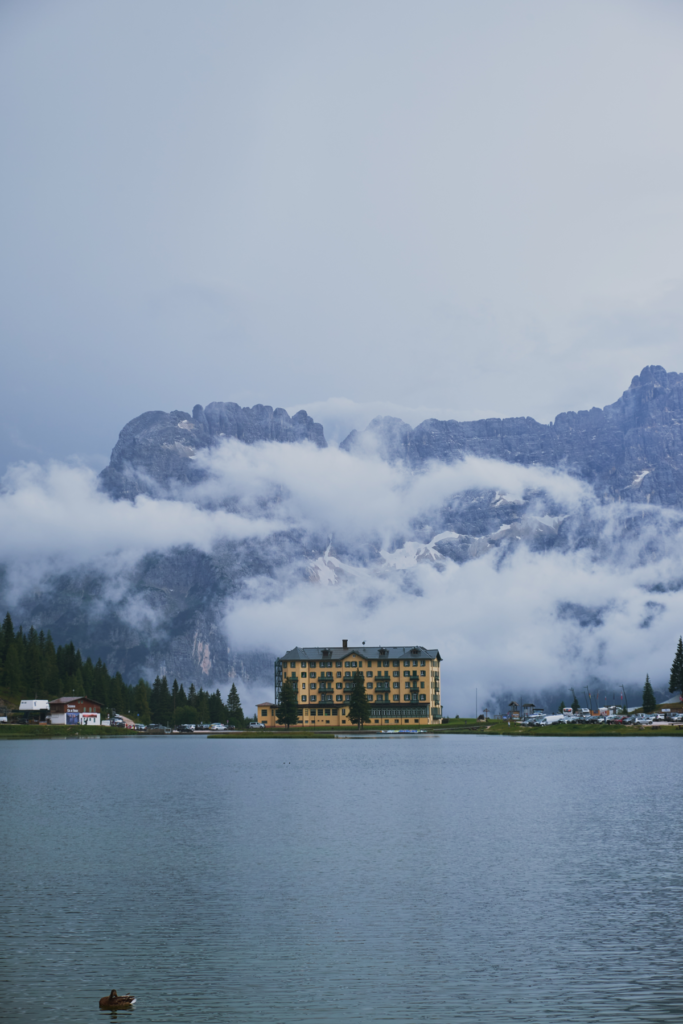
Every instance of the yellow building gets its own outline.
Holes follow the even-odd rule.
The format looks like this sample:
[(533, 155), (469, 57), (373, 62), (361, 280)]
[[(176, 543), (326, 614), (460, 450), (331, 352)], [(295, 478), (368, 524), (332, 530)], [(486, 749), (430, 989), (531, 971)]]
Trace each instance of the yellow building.
[(438, 650), (421, 647), (350, 647), (345, 639), (339, 648), (294, 648), (275, 661), (275, 703), (263, 702), (257, 706), (258, 721), (269, 727), (278, 727), (276, 710), (283, 681), (291, 682), (298, 697), (299, 711), (298, 726), (349, 726), (348, 707), (355, 672), (363, 675), (371, 710), (370, 725), (406, 727), (422, 726), (441, 721), (440, 674), (441, 657)]

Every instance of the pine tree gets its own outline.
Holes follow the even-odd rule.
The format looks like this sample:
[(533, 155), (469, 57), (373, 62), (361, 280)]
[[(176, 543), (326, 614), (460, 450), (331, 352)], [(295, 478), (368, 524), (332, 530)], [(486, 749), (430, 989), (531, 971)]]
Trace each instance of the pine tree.
[(208, 701), (209, 707), (209, 716), (212, 723), (224, 723), (227, 716), (225, 705), (223, 703), (219, 688), (215, 693), (209, 697)]
[(134, 704), (134, 710), (136, 715), (144, 725), (148, 725), (151, 721), (151, 713), (149, 703), (149, 687), (143, 679), (140, 679), (135, 689)]
[(280, 701), (277, 706), (276, 713), (277, 720), (279, 724), (283, 724), (289, 729), (291, 725), (296, 724), (299, 716), (298, 697), (290, 680), (284, 680), (280, 689)]
[(178, 698), (179, 698), (179, 689), (177, 679), (174, 679), (172, 688), (171, 692), (172, 700), (172, 706), (173, 714), (175, 714), (176, 707), (180, 706)]
[(6, 653), (5, 661), (2, 680), (3, 686), (7, 693), (15, 698), (23, 691), (23, 682), (20, 659), (18, 649), (16, 642), (11, 642)]
[(178, 705), (182, 707), (187, 706), (189, 702), (187, 697), (185, 693), (183, 685), (181, 684), (179, 689), (178, 696)]
[(349, 718), (353, 724), (357, 724), (359, 732), (364, 723), (370, 721), (371, 717), (371, 710), (362, 673), (356, 672), (353, 676), (352, 681), (353, 685), (350, 697), (349, 710)]
[(233, 683), (227, 699), (227, 711), (228, 719), (230, 724), (239, 727), (243, 726), (244, 722), (244, 714), (241, 705), (240, 698), (234, 682)]
[(678, 643), (673, 663), (671, 669), (669, 685), (669, 692), (674, 693), (680, 693), (683, 701), (683, 638), (679, 637)]
[(200, 722), (206, 724), (210, 717), (210, 713), (208, 695), (201, 687), (197, 695), (195, 705)]
[(642, 702), (643, 713), (650, 714), (655, 711), (657, 704), (655, 696), (649, 679), (649, 675), (647, 675), (645, 684), (643, 689)]
[(195, 707), (197, 702), (197, 696), (194, 684), (192, 683), (189, 690), (188, 697), (188, 704)]

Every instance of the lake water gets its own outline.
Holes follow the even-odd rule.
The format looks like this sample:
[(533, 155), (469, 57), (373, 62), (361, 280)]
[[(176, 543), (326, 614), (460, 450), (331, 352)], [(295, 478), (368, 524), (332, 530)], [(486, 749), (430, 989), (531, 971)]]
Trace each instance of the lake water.
[(683, 1021), (681, 741), (675, 738), (447, 737), (339, 740), (209, 740), (197, 737), (16, 741), (1, 742), (2, 833), (0, 974), (4, 1020), (90, 1022), (110, 1016), (98, 1009), (98, 999), (113, 987), (139, 997), (135, 1010), (117, 1014), (132, 1023), (229, 1021), (235, 1024), (307, 1022), (569, 1022)]

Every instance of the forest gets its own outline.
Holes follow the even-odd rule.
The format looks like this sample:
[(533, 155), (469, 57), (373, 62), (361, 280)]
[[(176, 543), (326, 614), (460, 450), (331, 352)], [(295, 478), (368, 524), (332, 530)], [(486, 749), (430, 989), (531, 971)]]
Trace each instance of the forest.
[(126, 715), (144, 724), (154, 722), (169, 726), (185, 723), (192, 724), (218, 722), (241, 726), (245, 720), (235, 683), (224, 703), (218, 689), (212, 694), (191, 685), (188, 691), (175, 679), (171, 685), (165, 677), (157, 677), (151, 685), (143, 678), (133, 685), (126, 684), (120, 673), (110, 674), (105, 664), (99, 659), (94, 665), (90, 657), (84, 658), (72, 642), (56, 647), (49, 632), (37, 631), (32, 625), (25, 633), (21, 626), (16, 630), (8, 612), (0, 628), (0, 701), (8, 708), (17, 707), (21, 699), (49, 699), (71, 695), (88, 697), (101, 703), (103, 718), (115, 712)]

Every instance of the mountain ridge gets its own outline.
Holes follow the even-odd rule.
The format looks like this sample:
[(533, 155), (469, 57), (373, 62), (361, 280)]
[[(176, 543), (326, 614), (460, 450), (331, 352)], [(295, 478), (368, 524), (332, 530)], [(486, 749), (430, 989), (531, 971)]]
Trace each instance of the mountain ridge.
[(529, 466), (537, 465), (560, 469), (591, 484), (600, 500), (651, 501), (666, 507), (683, 508), (683, 375), (656, 365), (645, 367), (614, 404), (589, 410), (559, 413), (551, 424), (542, 424), (530, 417), (490, 418), (474, 421), (427, 419), (414, 428), (394, 417), (376, 417), (364, 431), (352, 431), (339, 447), (350, 453), (375, 452), (390, 462), (401, 461), (415, 469), (431, 460), (453, 462), (471, 455)]

